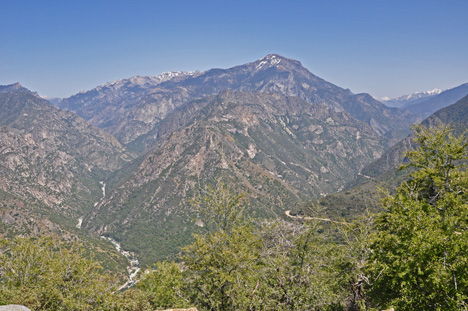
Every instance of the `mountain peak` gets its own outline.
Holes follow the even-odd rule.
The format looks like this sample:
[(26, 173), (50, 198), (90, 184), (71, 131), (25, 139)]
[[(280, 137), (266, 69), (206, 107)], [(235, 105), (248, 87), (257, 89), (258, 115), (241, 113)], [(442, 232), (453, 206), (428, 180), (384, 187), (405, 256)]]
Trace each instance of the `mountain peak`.
[(282, 60), (286, 60), (286, 58), (285, 57), (278, 54), (269, 54), (260, 59), (260, 61), (277, 62), (279, 63)]
[(20, 92), (25, 92), (32, 93), (31, 91), (26, 88), (25, 88), (18, 82), (16, 82), (16, 83), (8, 85), (0, 85), (0, 93)]
[(269, 54), (255, 62), (256, 66), (255, 68), (256, 70), (269, 68), (272, 67), (280, 65), (284, 65), (287, 63), (294, 63), (295, 65), (302, 66), (302, 65), (299, 61), (287, 58), (278, 54)]

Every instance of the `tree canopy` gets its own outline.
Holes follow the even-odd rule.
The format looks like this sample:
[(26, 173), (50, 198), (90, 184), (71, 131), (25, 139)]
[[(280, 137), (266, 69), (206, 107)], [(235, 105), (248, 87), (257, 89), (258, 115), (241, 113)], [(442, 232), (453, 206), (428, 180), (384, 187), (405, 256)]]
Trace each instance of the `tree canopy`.
[(468, 175), (463, 160), (467, 159), (466, 150), (467, 144), (463, 136), (454, 136), (451, 129), (446, 126), (428, 129), (418, 125), (414, 130), (417, 149), (407, 152), (406, 156), (410, 162), (402, 168), (413, 168), (409, 180), (399, 187), (395, 195), (388, 195), (383, 202), (385, 210), (376, 220), (376, 230), (370, 247), (372, 251), (369, 266), (371, 277), (370, 295), (373, 301), (381, 305), (393, 306), (398, 310), (466, 310), (468, 305)]
[(18, 237), (8, 240), (2, 240), (0, 259), (0, 303), (11, 303), (24, 304), (35, 310), (94, 310), (101, 309), (112, 292), (111, 280), (100, 273), (100, 266), (95, 262), (85, 258), (82, 254), (82, 249), (78, 244), (68, 245), (50, 237), (41, 237), (35, 238)]

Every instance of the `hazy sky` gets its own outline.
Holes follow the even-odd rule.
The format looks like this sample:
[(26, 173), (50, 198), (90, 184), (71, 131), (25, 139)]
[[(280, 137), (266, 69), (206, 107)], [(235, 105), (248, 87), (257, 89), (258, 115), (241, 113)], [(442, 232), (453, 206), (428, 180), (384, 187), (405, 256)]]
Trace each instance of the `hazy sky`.
[(165, 71), (182, 70), (190, 71), (214, 68), (227, 68), (256, 60), (272, 52), (298, 60), (313, 73), (339, 86), (351, 89), (354, 93), (367, 92), (377, 97), (394, 96), (437, 88), (447, 89), (468, 82), (468, 0), (418, 1), (379, 0), (357, 1), (353, 0), (289, 1), (222, 0), (112, 1), (46, 1), (1, 0), (0, 35), (0, 85), (17, 82), (42, 95), (65, 97), (107, 82), (136, 75), (156, 75)]

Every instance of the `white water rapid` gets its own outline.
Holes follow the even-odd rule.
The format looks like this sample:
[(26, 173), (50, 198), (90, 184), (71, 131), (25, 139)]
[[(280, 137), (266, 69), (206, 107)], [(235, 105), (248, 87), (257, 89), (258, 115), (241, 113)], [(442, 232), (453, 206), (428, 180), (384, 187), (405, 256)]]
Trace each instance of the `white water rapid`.
[(127, 265), (128, 281), (120, 287), (119, 288), (120, 291), (124, 290), (131, 287), (135, 284), (135, 277), (139, 274), (137, 273), (141, 270), (140, 265), (138, 260), (133, 253), (128, 251), (122, 250), (121, 246), (118, 242), (113, 239), (109, 237), (101, 236), (101, 238), (109, 240), (114, 246), (118, 252), (128, 259), (129, 265), (128, 267)]

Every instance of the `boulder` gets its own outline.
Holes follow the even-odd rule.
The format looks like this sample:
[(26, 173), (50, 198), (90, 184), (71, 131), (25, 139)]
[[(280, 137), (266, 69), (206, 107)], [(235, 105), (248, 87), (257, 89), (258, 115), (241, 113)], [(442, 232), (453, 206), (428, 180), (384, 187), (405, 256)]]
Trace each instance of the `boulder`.
[(2, 305), (4, 306), (0, 306), (0, 311), (31, 311), (30, 309), (24, 306), (20, 305)]

